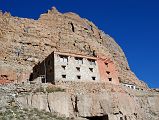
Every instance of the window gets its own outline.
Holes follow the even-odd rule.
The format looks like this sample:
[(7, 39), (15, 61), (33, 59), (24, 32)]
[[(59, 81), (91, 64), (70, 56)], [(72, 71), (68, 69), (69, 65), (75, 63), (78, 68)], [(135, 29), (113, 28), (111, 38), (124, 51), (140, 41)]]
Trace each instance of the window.
[(66, 67), (67, 66), (63, 65), (61, 66), (64, 71), (66, 68)]
[(66, 75), (62, 75), (62, 78), (66, 78)]
[(60, 55), (60, 62), (62, 62), (67, 63), (68, 61), (68, 56), (66, 56)]
[(77, 57), (75, 57), (76, 63), (81, 64), (83, 64), (83, 58)]
[(46, 79), (45, 75), (40, 75), (40, 78), (42, 83), (46, 83)]
[(92, 80), (96, 80), (96, 77), (92, 77)]
[(108, 67), (108, 63), (105, 63), (105, 66)]
[(134, 86), (131, 86), (132, 89), (134, 89)]
[(80, 67), (76, 67), (77, 71), (80, 71)]
[(81, 79), (81, 76), (79, 75), (77, 75), (77, 79)]
[(93, 72), (93, 68), (89, 68), (90, 71)]
[(107, 74), (110, 74), (110, 71), (106, 71)]
[(91, 59), (88, 59), (90, 65), (96, 65), (95, 60)]
[(108, 78), (109, 81), (112, 81), (112, 78)]

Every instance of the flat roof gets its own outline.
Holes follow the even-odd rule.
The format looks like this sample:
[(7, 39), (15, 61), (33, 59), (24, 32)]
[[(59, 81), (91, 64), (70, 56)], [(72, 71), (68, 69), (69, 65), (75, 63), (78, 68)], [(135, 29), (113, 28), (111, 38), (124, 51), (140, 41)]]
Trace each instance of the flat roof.
[(75, 53), (77, 54), (74, 53), (70, 53), (62, 52), (58, 52), (54, 51), (54, 54), (63, 55), (75, 57), (85, 58), (90, 59), (96, 60), (97, 58), (98, 57), (93, 57), (80, 54)]

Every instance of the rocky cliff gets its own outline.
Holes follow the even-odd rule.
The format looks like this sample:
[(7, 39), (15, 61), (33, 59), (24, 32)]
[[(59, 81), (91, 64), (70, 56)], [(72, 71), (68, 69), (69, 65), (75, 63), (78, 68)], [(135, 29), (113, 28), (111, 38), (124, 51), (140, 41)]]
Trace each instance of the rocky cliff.
[[(141, 87), (147, 87), (144, 83), (138, 80), (134, 73), (130, 69), (128, 63), (124, 54), (122, 50), (118, 44), (114, 40), (114, 39), (100, 30), (91, 22), (84, 18), (80, 18), (77, 14), (71, 13), (65, 13), (63, 14), (57, 11), (55, 7), (50, 10), (44, 14), (42, 14), (38, 20), (29, 19), (25, 18), (12, 17), (9, 13), (0, 13), (0, 45), (1, 43), (0, 50), (0, 66), (1, 76), (6, 75), (9, 80), (27, 80), (33, 66), (40, 61), (41, 61), (53, 51), (63, 51), (73, 53), (78, 53), (93, 56), (103, 56), (103, 55), (110, 59), (114, 61), (118, 69), (119, 73), (119, 77), (120, 81), (125, 82), (133, 83)], [(7, 74), (5, 73), (15, 73), (13, 74)], [(8, 66), (4, 69), (3, 71), (4, 66)]]
[[(77, 15), (73, 13), (59, 13), (54, 7), (46, 13), (41, 15), (38, 20), (14, 17), (7, 13), (0, 13), (0, 80), (2, 83), (7, 81), (9, 83), (13, 81), (18, 82), (23, 81), (27, 81), (34, 65), (41, 61), (53, 51), (57, 51), (74, 53), (78, 53), (91, 56), (105, 56), (113, 61), (118, 69), (120, 82), (125, 82), (134, 84), (143, 89), (139, 90), (135, 90), (119, 85), (114, 85), (106, 83), (80, 82), (57, 83), (56, 88), (58, 85), (59, 89), (46, 88), (49, 86), (33, 85), (27, 84), (21, 85), (11, 84), (4, 86), (0, 84), (0, 118), (3, 118), (7, 114), (3, 111), (9, 112), (6, 110), (12, 106), (14, 108), (9, 110), (12, 115), (10, 117), (14, 117), (18, 116), (24, 119), (30, 119), (30, 110), (26, 111), (25, 109), (36, 108), (40, 110), (44, 110), (51, 113), (55, 112), (66, 117), (77, 119), (98, 120), (159, 120), (159, 103), (158, 105), (159, 98), (159, 94), (158, 90), (151, 90), (141, 81), (140, 81), (130, 69), (124, 53), (118, 44), (108, 35), (101, 31), (91, 22), (86, 19), (81, 18)], [(24, 116), (20, 116), (16, 109), (14, 109), (15, 105), (20, 110), (21, 114), (25, 114)], [(44, 119), (53, 119), (46, 115)], [(41, 117), (36, 111), (37, 119)], [(54, 87), (56, 86), (52, 85), (50, 86)]]

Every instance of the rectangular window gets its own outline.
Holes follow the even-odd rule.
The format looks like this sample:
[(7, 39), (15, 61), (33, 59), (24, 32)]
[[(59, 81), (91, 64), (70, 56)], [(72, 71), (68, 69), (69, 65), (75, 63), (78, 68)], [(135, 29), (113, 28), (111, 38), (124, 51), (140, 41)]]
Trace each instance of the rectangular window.
[(108, 63), (105, 63), (105, 66), (108, 67)]
[(64, 71), (66, 68), (66, 67), (67, 66), (63, 65), (61, 66)]
[(67, 63), (68, 61), (68, 56), (60, 55), (59, 54), (60, 58), (60, 62), (62, 62)]
[(83, 58), (77, 57), (75, 57), (76, 63), (79, 64), (83, 64)]
[(76, 67), (77, 71), (80, 71), (80, 67)]
[(89, 68), (90, 71), (93, 72), (93, 68)]
[(96, 77), (92, 77), (92, 80), (96, 80)]
[(131, 86), (132, 89), (134, 89), (134, 86)]
[(112, 81), (112, 78), (108, 78), (109, 81)]
[(81, 76), (79, 75), (77, 75), (77, 79), (81, 79)]
[(90, 65), (96, 65), (96, 61), (92, 59), (88, 59)]
[(110, 74), (110, 71), (106, 71), (107, 74)]
[(62, 78), (66, 78), (66, 75), (62, 75)]
[(46, 78), (45, 75), (41, 75), (39, 76), (40, 78), (42, 83), (45, 83), (46, 82)]

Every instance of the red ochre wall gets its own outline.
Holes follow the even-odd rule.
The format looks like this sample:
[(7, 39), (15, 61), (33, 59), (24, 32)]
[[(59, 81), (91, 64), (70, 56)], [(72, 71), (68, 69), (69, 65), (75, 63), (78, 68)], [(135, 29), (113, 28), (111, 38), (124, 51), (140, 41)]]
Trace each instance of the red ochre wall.
[[(116, 69), (115, 64), (111, 61), (106, 59), (98, 58), (97, 61), (99, 69), (100, 77), (101, 81), (103, 82), (107, 82), (118, 85), (119, 83), (118, 75), (118, 71)], [(111, 78), (111, 81), (109, 81), (109, 78)], [(109, 74), (106, 72), (111, 72)], [(107, 62), (107, 66), (106, 64)]]

